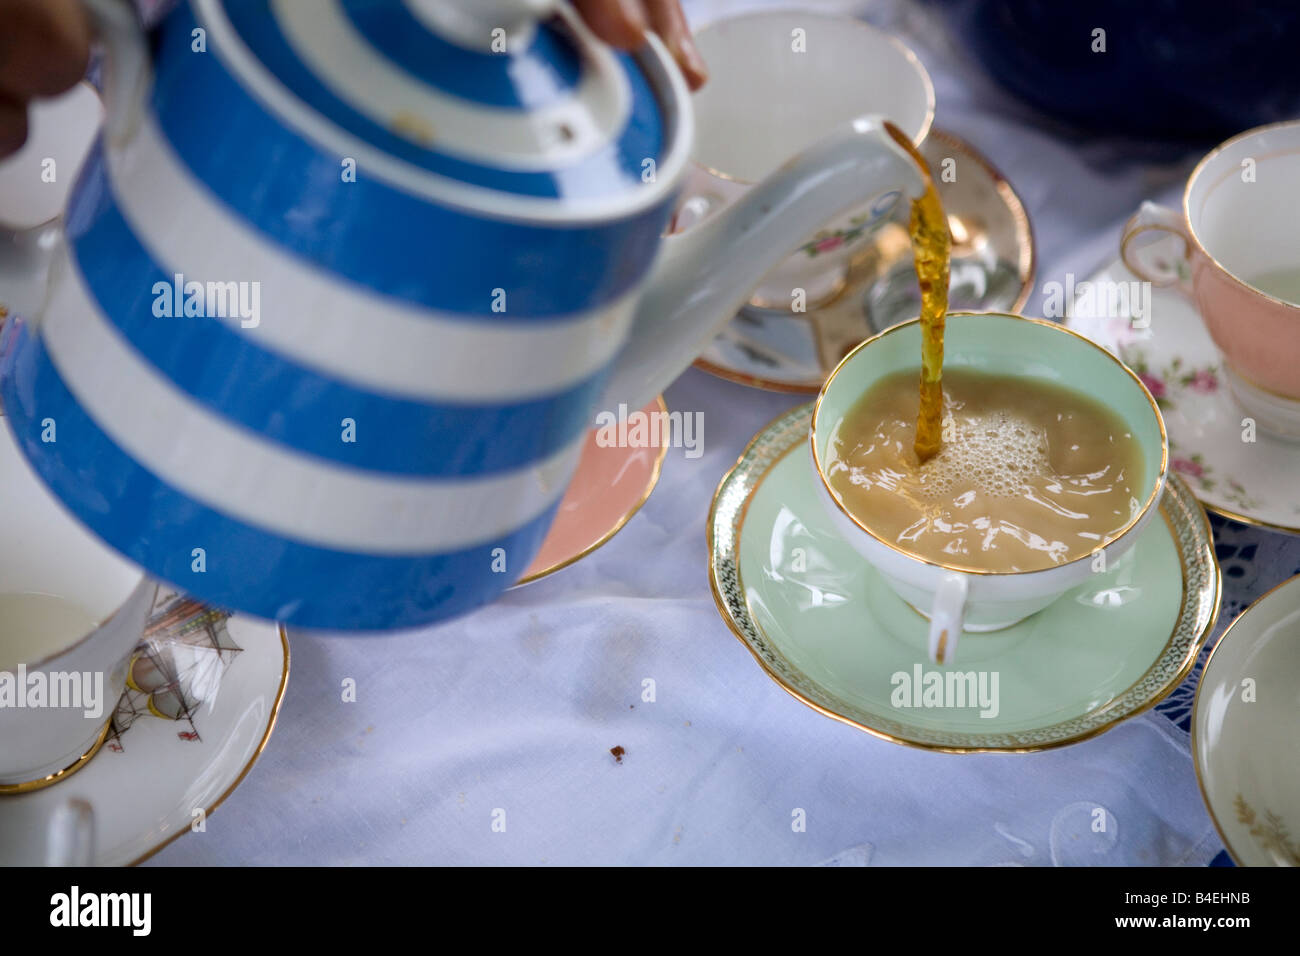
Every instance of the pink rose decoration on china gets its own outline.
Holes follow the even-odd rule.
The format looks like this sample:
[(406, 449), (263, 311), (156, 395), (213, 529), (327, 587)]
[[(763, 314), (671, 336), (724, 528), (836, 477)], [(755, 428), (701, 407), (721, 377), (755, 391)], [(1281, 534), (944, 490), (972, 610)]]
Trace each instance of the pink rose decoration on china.
[(1198, 369), (1193, 375), (1188, 382), (1189, 387), (1194, 391), (1205, 394), (1212, 393), (1218, 390), (1219, 385), (1218, 380), (1212, 369)]
[(1138, 376), (1154, 398), (1159, 399), (1166, 397), (1167, 390), (1163, 381), (1145, 372), (1138, 371)]

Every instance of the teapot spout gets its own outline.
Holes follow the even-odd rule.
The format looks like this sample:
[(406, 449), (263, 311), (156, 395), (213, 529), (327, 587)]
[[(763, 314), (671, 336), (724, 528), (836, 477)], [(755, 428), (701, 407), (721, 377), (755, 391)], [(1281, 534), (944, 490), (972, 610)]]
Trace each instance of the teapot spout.
[(602, 399), (600, 408), (641, 407), (671, 383), (705, 348), (744, 303), (766, 274), (838, 215), (892, 189), (911, 199), (922, 195), (927, 178), (910, 154), (894, 140), (883, 119), (872, 115), (846, 123), (747, 192), (741, 200), (685, 231), (664, 238), (652, 275), (638, 305), (630, 335)]

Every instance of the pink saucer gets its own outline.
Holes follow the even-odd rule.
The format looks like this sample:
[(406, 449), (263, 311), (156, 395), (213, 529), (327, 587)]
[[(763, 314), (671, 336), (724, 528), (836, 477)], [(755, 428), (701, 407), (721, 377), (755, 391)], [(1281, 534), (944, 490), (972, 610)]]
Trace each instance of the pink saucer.
[[(603, 447), (597, 443), (597, 430), (589, 432), (576, 473), (561, 502), (554, 521), (534, 560), (515, 586), (529, 583), (576, 562), (611, 539), (645, 503), (657, 483), (667, 446), (662, 444), (648, 447)], [(647, 415), (668, 412), (664, 400), (660, 397), (644, 406), (641, 412)]]

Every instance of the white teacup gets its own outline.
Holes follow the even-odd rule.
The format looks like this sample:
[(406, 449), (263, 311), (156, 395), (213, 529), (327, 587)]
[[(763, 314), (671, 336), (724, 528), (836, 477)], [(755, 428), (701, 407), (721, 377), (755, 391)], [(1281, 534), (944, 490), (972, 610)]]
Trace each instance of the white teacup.
[(0, 413), (0, 796), (40, 789), (64, 779), (88, 762), (103, 743), (124, 687), (131, 655), (141, 637), (157, 584), (99, 542), (68, 516), (37, 478), (16, 446)]
[(1041, 610), (1103, 568), (1110, 569), (1129, 551), (1141, 531), (1156, 514), (1168, 467), (1168, 442), (1157, 403), (1139, 379), (1111, 353), (1075, 332), (1051, 322), (1003, 313), (950, 313), (946, 327), (945, 368), (960, 367), (1065, 386), (1092, 396), (1119, 416), (1137, 440), (1141, 452), (1145, 495), (1136, 502), (1128, 523), (1089, 554), (1042, 570), (992, 571), (964, 565), (936, 563), (906, 551), (872, 531), (867, 520), (849, 509), (830, 485), (825, 461), (838, 424), (860, 396), (884, 375), (920, 364), (921, 337), (918, 319), (895, 326), (866, 341), (847, 355), (826, 381), (816, 403), (811, 426), (812, 462), (820, 480), (814, 481), (826, 509), (842, 536), (862, 554), (900, 597), (930, 619), (928, 655), (936, 663), (952, 662), (962, 632), (993, 632), (1010, 626)]
[[(931, 79), (915, 54), (894, 37), (860, 20), (801, 11), (755, 12), (713, 23), (697, 31), (696, 42), (710, 69), (711, 81), (693, 97), (697, 131), (692, 165), (672, 227), (677, 232), (739, 199), (748, 189), (845, 122), (867, 114), (883, 115), (917, 146), (925, 139), (933, 120), (935, 97)], [(791, 310), (795, 290), (801, 290), (807, 308), (833, 297), (844, 285), (851, 261), (897, 206), (902, 194), (891, 190), (845, 210), (813, 236), (802, 236), (805, 245), (768, 273), (749, 302), (760, 309)]]

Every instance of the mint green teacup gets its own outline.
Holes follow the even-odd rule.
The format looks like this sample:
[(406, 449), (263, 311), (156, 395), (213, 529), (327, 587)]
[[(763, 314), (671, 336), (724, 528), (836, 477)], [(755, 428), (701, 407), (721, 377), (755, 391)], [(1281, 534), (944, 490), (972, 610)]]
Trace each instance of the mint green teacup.
[(995, 631), (1012, 625), (1043, 608), (1088, 578), (1094, 569), (1112, 567), (1132, 545), (1141, 529), (1155, 514), (1167, 473), (1168, 447), (1164, 424), (1154, 399), (1138, 378), (1111, 353), (1075, 332), (1048, 321), (1001, 313), (954, 313), (947, 316), (945, 369), (961, 367), (993, 374), (1040, 380), (1075, 389), (1106, 405), (1124, 421), (1141, 446), (1145, 497), (1136, 503), (1130, 521), (1089, 555), (1045, 569), (1024, 571), (994, 571), (938, 563), (913, 555), (873, 533), (867, 521), (849, 511), (828, 481), (825, 460), (835, 428), (861, 395), (884, 375), (920, 364), (921, 340), (919, 320), (897, 325), (866, 341), (849, 353), (827, 379), (816, 402), (811, 428), (812, 458), (820, 480), (815, 483), (825, 506), (840, 533), (880, 572), (895, 592), (930, 619), (929, 657), (938, 664), (952, 660), (961, 633)]

